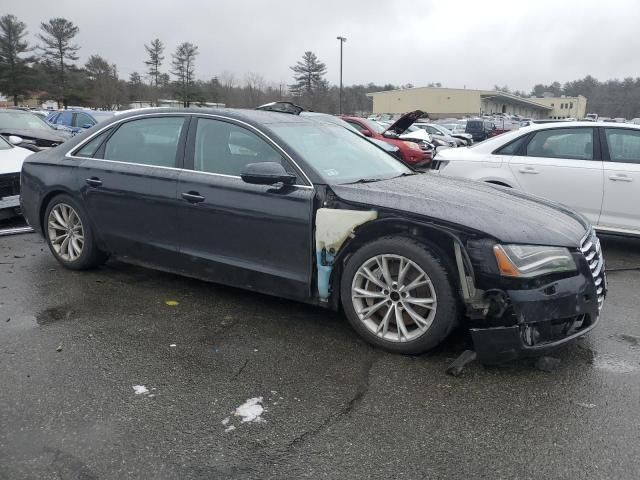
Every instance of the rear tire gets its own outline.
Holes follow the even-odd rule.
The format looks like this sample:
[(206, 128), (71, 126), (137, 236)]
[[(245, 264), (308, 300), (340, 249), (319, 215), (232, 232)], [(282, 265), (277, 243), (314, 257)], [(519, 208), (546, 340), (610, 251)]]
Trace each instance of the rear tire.
[(348, 260), (343, 271), (341, 281), (341, 301), (350, 324), (367, 342), (392, 352), (406, 354), (421, 354), (437, 346), (447, 337), (457, 323), (459, 300), (445, 265), (447, 261), (438, 247), (430, 247), (411, 239), (403, 237), (385, 237), (367, 244), (355, 252)]
[(67, 194), (61, 194), (54, 197), (47, 206), (43, 221), (43, 229), (48, 246), (56, 259), (65, 267), (74, 270), (83, 270), (96, 267), (104, 263), (109, 256), (99, 249), (96, 242), (94, 232), (87, 215), (81, 204)]

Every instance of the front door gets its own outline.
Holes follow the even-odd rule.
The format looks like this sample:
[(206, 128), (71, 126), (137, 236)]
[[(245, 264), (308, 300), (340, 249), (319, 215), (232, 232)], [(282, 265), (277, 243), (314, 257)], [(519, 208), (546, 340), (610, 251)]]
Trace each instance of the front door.
[[(228, 121), (203, 117), (197, 119), (197, 124), (190, 127), (186, 164), (191, 170), (186, 169), (179, 175), (178, 194), (181, 198), (180, 219), (180, 254), (185, 272), (227, 284), (292, 298), (305, 298), (309, 297), (312, 266), (312, 218), (314, 190), (276, 146), (261, 134), (250, 128)], [(284, 187), (248, 184), (240, 178), (241, 171), (248, 163), (280, 162), (286, 170), (298, 177), (297, 185)]]
[(598, 224), (603, 196), (603, 167), (598, 148), (594, 147), (594, 129), (590, 127), (580, 127), (576, 128), (557, 128), (541, 130), (534, 133), (528, 142), (521, 155), (511, 157), (510, 168), (520, 187), (524, 191), (568, 206), (582, 213), (594, 224)]
[(640, 231), (640, 130), (617, 128), (604, 128), (604, 142), (608, 147), (605, 158), (604, 167), (604, 196), (601, 216), (599, 224), (603, 229)]
[(87, 145), (89, 157), (79, 164), (79, 180), (85, 183), (82, 193), (85, 206), (97, 229), (100, 238), (108, 251), (116, 255), (140, 262), (174, 269), (178, 249), (177, 204), (177, 180), (182, 160), (187, 121), (185, 116), (164, 115), (129, 120), (117, 126), (115, 132), (102, 142), (95, 153), (90, 152), (91, 142)]

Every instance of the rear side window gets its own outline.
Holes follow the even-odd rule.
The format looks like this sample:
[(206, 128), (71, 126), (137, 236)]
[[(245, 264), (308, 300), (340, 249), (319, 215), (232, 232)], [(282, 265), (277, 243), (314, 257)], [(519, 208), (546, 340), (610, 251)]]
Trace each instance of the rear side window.
[(194, 160), (194, 169), (197, 171), (235, 176), (240, 176), (245, 166), (252, 163), (271, 162), (280, 163), (290, 174), (297, 175), (288, 163), (276, 149), (256, 134), (242, 127), (224, 121), (200, 118), (197, 124), (195, 139)]
[(581, 160), (593, 160), (593, 128), (579, 128), (565, 129), (559, 128), (540, 131), (536, 132), (527, 146), (526, 151), (527, 156), (553, 158), (561, 158)]
[(523, 135), (499, 149), (494, 152), (495, 154), (504, 155), (517, 155), (525, 141), (526, 141), (527, 135)]
[(59, 124), (67, 126), (71, 126), (72, 122), (73, 112), (69, 111), (65, 111), (60, 114), (60, 116), (56, 119), (56, 123)]
[(87, 125), (92, 126), (96, 123), (95, 122), (90, 116), (85, 113), (80, 112), (82, 113), (77, 113), (75, 118), (74, 121), (74, 127), (86, 128)]
[(165, 167), (175, 167), (178, 146), (184, 123), (184, 117), (167, 117), (148, 118), (130, 121), (122, 124), (106, 143), (103, 159)]
[(477, 121), (468, 121), (466, 127), (467, 130), (482, 130), (483, 126), (483, 122)]
[(609, 152), (610, 160), (614, 162), (627, 163), (633, 163), (640, 164), (640, 131), (624, 129), (616, 129), (606, 128), (605, 131)]

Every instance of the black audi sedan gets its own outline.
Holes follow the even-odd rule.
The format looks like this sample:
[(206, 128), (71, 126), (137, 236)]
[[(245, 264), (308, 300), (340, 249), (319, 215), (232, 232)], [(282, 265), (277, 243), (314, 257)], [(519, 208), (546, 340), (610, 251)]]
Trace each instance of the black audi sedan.
[(469, 329), (480, 360), (489, 363), (545, 352), (591, 330), (596, 325), (607, 290), (601, 246), (586, 218), (568, 209), (512, 190), (425, 173), (419, 175), (363, 137), (341, 127), (307, 117), (255, 110), (181, 110), (159, 109), (128, 113), (78, 135), (57, 148), (29, 156), (22, 169), (22, 209), (30, 225), (44, 237), (56, 259), (67, 268), (79, 270), (97, 266), (111, 258), (343, 311), (354, 329), (370, 343), (396, 353), (414, 354), (424, 352), (441, 343), (458, 323)]

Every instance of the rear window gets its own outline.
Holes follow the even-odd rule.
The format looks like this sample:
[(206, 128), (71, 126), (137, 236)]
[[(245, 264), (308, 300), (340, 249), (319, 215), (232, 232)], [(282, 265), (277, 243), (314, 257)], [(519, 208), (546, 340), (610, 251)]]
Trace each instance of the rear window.
[(468, 121), (467, 124), (467, 129), (475, 130), (479, 130), (483, 128), (483, 122), (481, 121)]

